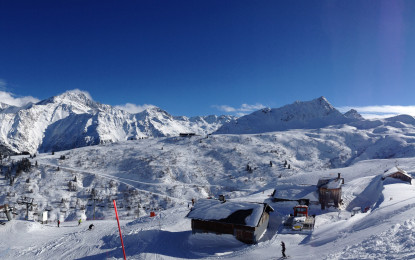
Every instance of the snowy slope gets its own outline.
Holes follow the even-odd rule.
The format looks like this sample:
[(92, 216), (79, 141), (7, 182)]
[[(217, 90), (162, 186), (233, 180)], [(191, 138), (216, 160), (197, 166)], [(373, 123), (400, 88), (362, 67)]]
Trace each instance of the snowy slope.
[(335, 125), (347, 123), (361, 119), (358, 114), (352, 111), (345, 115), (342, 114), (331, 105), (324, 97), (320, 97), (311, 101), (303, 102), (297, 101), (292, 104), (277, 108), (271, 109), (267, 108), (260, 110), (239, 118), (227, 124), (225, 124), (216, 131), (217, 134), (247, 134), (260, 133), (293, 129), (309, 129), (326, 127), (330, 125)]
[[(69, 203), (85, 205), (93, 187), (107, 204), (113, 195), (123, 200), (139, 203), (147, 208), (165, 208), (188, 203), (191, 199), (222, 194), (234, 198), (264, 189), (273, 189), (276, 184), (302, 172), (321, 171), (349, 166), (361, 161), (373, 159), (406, 158), (415, 157), (415, 138), (413, 125), (403, 123), (399, 117), (394, 120), (381, 121), (377, 127), (360, 129), (347, 125), (311, 130), (294, 130), (254, 135), (222, 135), (186, 137), (170, 137), (143, 139), (104, 144), (48, 154), (40, 154), (32, 160), (33, 165), (37, 161), (39, 165), (27, 176), (16, 178), (16, 186), (10, 187), (6, 183), (1, 195), (9, 192), (23, 195), (32, 189), (41, 207), (47, 206), (48, 201), (65, 198), (71, 198)], [(74, 192), (52, 191), (55, 186), (68, 190), (68, 182), (76, 177), (78, 190)], [(134, 189), (138, 192), (127, 197), (120, 193), (127, 189)], [(318, 179), (306, 180), (299, 182), (303, 184), (315, 184)], [(109, 211), (100, 208), (99, 213), (104, 218)], [(54, 204), (55, 216), (59, 213), (59, 206)], [(26, 181), (29, 176), (33, 187), (29, 187)], [(9, 158), (3, 162), (8, 165), (12, 163)], [(91, 208), (86, 215), (91, 218)], [(284, 168), (284, 160), (290, 167)], [(59, 160), (60, 156), (65, 156), (65, 160)], [(247, 165), (253, 170), (247, 172)], [(71, 218), (75, 216), (65, 216)]]
[[(216, 117), (195, 118), (173, 117), (158, 108), (152, 108), (141, 115), (132, 115), (105, 105), (95, 103), (88, 96), (69, 95), (44, 101), (19, 111), (21, 118), (33, 109), (44, 122), (54, 122), (45, 128), (41, 146), (45, 150), (99, 143), (99, 145), (61, 151), (54, 153), (41, 153), (29, 160), (38, 166), (17, 176), (13, 185), (3, 176), (8, 169), (24, 156), (13, 156), (2, 161), (3, 166), (0, 178), (0, 204), (7, 203), (17, 208), (16, 220), (0, 226), (0, 259), (121, 259), (122, 255), (111, 201), (117, 200), (128, 259), (274, 259), (280, 256), (280, 242), (284, 241), (287, 247), (287, 254), (296, 259), (410, 259), (414, 257), (412, 248), (415, 244), (415, 185), (389, 179), (382, 181), (383, 174), (397, 165), (414, 178), (415, 170), (415, 118), (406, 115), (380, 120), (354, 120), (315, 129), (296, 129), (256, 134), (234, 134), (186, 137), (161, 137), (124, 141), (133, 135), (171, 131), (192, 130), (191, 125), (197, 121), (198, 127), (213, 125), (221, 119)], [(229, 202), (269, 202), (275, 210), (271, 215), (269, 228), (258, 245), (248, 246), (227, 235), (203, 234), (192, 235), (189, 219), (185, 217), (189, 211), (189, 203), (192, 198), (199, 199), (224, 194)], [(343, 188), (343, 204), (340, 210), (335, 209), (321, 210), (318, 204), (310, 207), (311, 214), (317, 214), (316, 225), (313, 235), (283, 234), (278, 230), (282, 220), (292, 212), (293, 202), (273, 203), (268, 198), (274, 188), (286, 197), (304, 195), (316, 197), (315, 186), (320, 177), (335, 177), (340, 172), (345, 181)], [(29, 213), (29, 221), (24, 221), (25, 207), (16, 203), (21, 196), (32, 197), (37, 205)], [(49, 224), (42, 225), (32, 221), (46, 208), (49, 212)], [(368, 212), (351, 217), (351, 210), (356, 207), (371, 207)], [(39, 106), (56, 107), (54, 114), (35, 109)], [(332, 113), (333, 123), (343, 116), (323, 104)], [(85, 231), (91, 222), (97, 227), (94, 231)], [(149, 211), (156, 211), (157, 218), (149, 218)], [(56, 219), (62, 220), (62, 228), (56, 228)], [(76, 221), (81, 217), (85, 222), (78, 226)], [(96, 197), (94, 213), (92, 194)], [(16, 123), (20, 132), (23, 125)], [(69, 183), (77, 189), (71, 191)], [(0, 114), (6, 118), (12, 114)], [(284, 166), (284, 160), (290, 167)]]
[[(270, 203), (276, 212), (271, 213), (270, 225), (266, 233), (257, 245), (245, 245), (229, 235), (191, 234), (190, 220), (184, 217), (189, 211), (186, 205), (179, 205), (157, 213), (157, 217), (151, 219), (148, 215), (132, 220), (121, 220), (121, 226), (128, 259), (273, 259), (280, 257), (280, 242), (285, 241), (287, 253), (292, 259), (409, 259), (415, 257), (412, 249), (415, 244), (414, 228), (415, 222), (415, 186), (395, 180), (380, 181), (379, 174), (397, 163), (414, 174), (415, 165), (413, 158), (403, 159), (362, 161), (353, 166), (335, 170), (341, 172), (346, 182), (344, 190), (345, 196), (353, 200), (360, 201), (359, 206), (363, 207), (370, 206), (368, 213), (359, 213), (352, 218), (349, 210), (320, 210), (318, 206), (311, 206), (311, 213), (317, 215), (316, 226), (312, 235), (281, 234), (278, 227), (281, 223), (282, 218), (291, 212), (293, 204), (288, 203)], [(42, 225), (38, 223), (16, 220), (0, 227), (0, 258), (5, 259), (52, 259), (57, 257), (61, 259), (123, 259), (116, 220), (111, 219), (104, 220), (86, 220), (79, 227), (76, 221), (64, 221), (58, 229), (55, 222)], [(312, 183), (322, 176), (329, 176), (333, 171), (300, 172), (275, 183), (277, 189), (289, 183)], [(238, 199), (244, 201), (266, 201), (271, 190), (267, 189)], [(87, 226), (92, 223), (96, 226), (93, 231), (87, 231)], [(125, 208), (121, 208), (121, 214), (125, 213)], [(359, 197), (367, 198), (362, 201)]]
[[(150, 207), (149, 201), (154, 199), (152, 207), (165, 208), (190, 201), (193, 197), (216, 196), (225, 193), (232, 197), (249, 194), (254, 191), (271, 188), (278, 182), (302, 172), (332, 169), (350, 166), (360, 161), (374, 159), (403, 158), (415, 157), (415, 138), (413, 125), (389, 120), (374, 128), (359, 129), (351, 126), (332, 127), (313, 130), (294, 130), (254, 135), (222, 135), (186, 137), (170, 137), (143, 139), (104, 144), (48, 154), (40, 154), (32, 160), (33, 165), (36, 160), (39, 164), (32, 174), (31, 181), (39, 187), (43, 187), (56, 185), (67, 188), (68, 181), (77, 177), (79, 190), (75, 194), (81, 197), (90, 194), (92, 188), (97, 188), (105, 199), (128, 187), (141, 191), (133, 198), (136, 202), (141, 195), (143, 203)], [(6, 187), (4, 192), (26, 193), (26, 177), (17, 179), (17, 187)], [(54, 195), (45, 193), (39, 188), (39, 200), (46, 201), (52, 200)], [(309, 183), (304, 179), (303, 184), (313, 184), (318, 181), (314, 180)], [(284, 167), (284, 160), (291, 168)], [(66, 160), (58, 160), (63, 154)], [(247, 171), (248, 164), (253, 171)], [(60, 172), (55, 170), (60, 166)], [(7, 159), (6, 164), (12, 163)]]

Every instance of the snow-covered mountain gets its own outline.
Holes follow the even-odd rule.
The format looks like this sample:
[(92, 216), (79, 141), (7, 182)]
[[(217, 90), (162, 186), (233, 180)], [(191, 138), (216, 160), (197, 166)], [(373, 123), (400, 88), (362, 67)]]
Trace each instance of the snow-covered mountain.
[(364, 118), (354, 109), (352, 109), (350, 110), (343, 115), (347, 118), (359, 120), (364, 120)]
[[(415, 242), (413, 228), (415, 224), (415, 187), (398, 180), (381, 180), (384, 173), (397, 165), (415, 178), (415, 118), (403, 115), (381, 120), (353, 120), (346, 124), (340, 124), (314, 129), (295, 129), (256, 134), (196, 136), (191, 138), (176, 137), (162, 137), (116, 142), (52, 153), (40, 153), (34, 158), (27, 159), (34, 165), (28, 172), (17, 172), (16, 162), (27, 156), (14, 156), (3, 159), (0, 183), (0, 205), (7, 203), (16, 209), (15, 220), (0, 226), (0, 256), (4, 259), (49, 259), (58, 256), (62, 259), (89, 258), (122, 258), (117, 225), (114, 219), (113, 198), (117, 201), (128, 259), (214, 259), (273, 259), (281, 249), (280, 242), (286, 242), (288, 255), (294, 259), (412, 259)], [(243, 244), (228, 235), (202, 234), (192, 235), (190, 220), (186, 216), (191, 200), (221, 195), (225, 195), (228, 201), (268, 202), (273, 207), (268, 228), (258, 245), (250, 246)], [(67, 106), (68, 116), (63, 117), (63, 110), (57, 110), (54, 118), (63, 118), (47, 127), (45, 136), (50, 136), (49, 143), (63, 135), (60, 131), (72, 133), (76, 136), (90, 136), (112, 130), (126, 114), (134, 122), (148, 122), (148, 131), (152, 131), (152, 121), (171, 122), (216, 122), (216, 117), (196, 118), (173, 117), (156, 108), (146, 111), (142, 118), (104, 105), (87, 105), (76, 102), (76, 106)], [(320, 177), (336, 177), (339, 172), (345, 180), (342, 192), (343, 203), (341, 210), (332, 208), (321, 210), (320, 205), (310, 205), (310, 213), (316, 215), (316, 224), (312, 235), (280, 233), (281, 221), (292, 212), (295, 202), (273, 203), (268, 197), (274, 189), (282, 192), (289, 198), (301, 193), (317, 196), (316, 185)], [(37, 206), (29, 210), (29, 221), (24, 221), (27, 206), (17, 204), (22, 197), (32, 197)], [(35, 223), (44, 210), (48, 211), (48, 224)], [(351, 217), (352, 209), (356, 207), (370, 210)], [(95, 210), (91, 194), (99, 198)], [(86, 230), (92, 222), (97, 228), (91, 232)], [(11, 168), (12, 183), (5, 176)], [(108, 132), (108, 138), (124, 132)], [(157, 218), (149, 218), (151, 211), (156, 212)], [(60, 229), (55, 226), (58, 219), (62, 221)], [(80, 217), (84, 220), (80, 226), (76, 222)], [(59, 140), (63, 145), (67, 140)], [(30, 109), (41, 105), (35, 104)]]
[[(381, 180), (384, 173), (397, 165), (415, 177), (415, 140), (413, 119), (404, 115), (387, 120), (371, 121), (356, 121), (360, 126), (341, 125), (317, 129), (299, 129), (261, 134), (200, 136), (192, 138), (167, 137), (111, 143), (54, 153), (42, 153), (30, 160), (35, 165), (29, 172), (11, 173), (15, 177), (13, 186), (7, 178), (0, 178), (0, 205), (7, 203), (16, 208), (15, 220), (0, 226), (0, 254), (3, 259), (50, 259), (59, 255), (60, 259), (90, 258), (95, 259), (121, 259), (122, 254), (112, 201), (116, 200), (127, 253), (130, 259), (247, 259), (270, 260), (279, 255), (281, 241), (286, 242), (288, 255), (294, 259), (413, 259), (415, 212), (415, 186), (395, 179)], [(271, 213), (268, 229), (257, 245), (251, 246), (243, 244), (230, 235), (202, 234), (192, 235), (190, 220), (186, 216), (191, 198), (199, 199), (224, 194), (228, 201), (269, 202), (275, 211)], [(332, 208), (321, 210), (320, 205), (310, 205), (310, 214), (316, 214), (315, 228), (312, 234), (285, 234), (280, 231), (282, 220), (291, 213), (295, 202), (273, 203), (268, 197), (274, 189), (283, 192), (288, 199), (300, 193), (317, 195), (316, 185), (320, 177), (337, 176), (338, 172), (345, 180), (342, 192), (343, 203), (341, 210)], [(37, 206), (29, 210), (29, 221), (24, 221), (27, 207), (17, 203), (22, 196), (33, 198)], [(14, 156), (3, 160), (3, 176), (12, 164), (25, 156)], [(48, 223), (43, 225), (32, 220), (38, 220), (45, 208), (48, 212)], [(370, 209), (365, 213), (351, 214), (354, 207)], [(99, 200), (95, 211), (91, 198), (92, 190)], [(86, 228), (93, 223), (96, 228), (90, 232)], [(151, 211), (156, 211), (157, 217), (149, 217)], [(68, 190), (68, 182), (77, 188)], [(80, 218), (84, 219), (80, 226), (75, 222)], [(59, 218), (62, 223), (59, 229), (56, 223)], [(286, 159), (291, 168), (283, 166)], [(248, 163), (253, 171), (245, 170)]]
[(0, 145), (2, 153), (9, 151), (18, 152), (26, 151), (31, 153), (40, 152), (65, 150), (92, 145), (151, 137), (166, 137), (177, 136), (181, 133), (191, 132), (201, 135), (212, 133), (219, 134), (249, 134), (271, 132), (294, 129), (320, 129), (328, 126), (338, 128), (344, 125), (358, 129), (374, 129), (380, 133), (387, 132), (392, 127), (414, 127), (415, 119), (411, 116), (404, 115), (382, 120), (364, 120), (354, 109), (344, 114), (338, 111), (323, 97), (305, 102), (298, 102), (278, 108), (270, 109), (263, 109), (237, 119), (232, 116), (201, 116), (188, 118), (184, 116), (173, 116), (158, 107), (150, 107), (140, 113), (132, 114), (118, 108), (96, 102), (85, 92), (78, 90), (72, 90), (39, 102), (35, 104), (29, 104), (23, 107), (16, 107), (0, 104)]
[(225, 116), (219, 117), (213, 116), (189, 118), (185, 117), (174, 117), (157, 107), (153, 107), (136, 114), (132, 114), (114, 107), (96, 102), (85, 92), (77, 90), (73, 90), (21, 108), (13, 107), (4, 104), (0, 105), (0, 144), (12, 151), (19, 152), (26, 151), (32, 153), (40, 151), (62, 150), (102, 143), (149, 137), (173, 136), (183, 132), (193, 132), (197, 134), (205, 134), (213, 132), (221, 125), (232, 120), (233, 116)]
[(218, 134), (247, 134), (260, 133), (293, 129), (313, 129), (325, 127), (331, 125), (338, 125), (364, 119), (355, 111), (350, 111), (345, 114), (341, 113), (330, 104), (324, 97), (320, 97), (311, 101), (303, 102), (297, 101), (292, 104), (273, 109), (265, 108), (239, 118), (220, 127), (215, 133)]

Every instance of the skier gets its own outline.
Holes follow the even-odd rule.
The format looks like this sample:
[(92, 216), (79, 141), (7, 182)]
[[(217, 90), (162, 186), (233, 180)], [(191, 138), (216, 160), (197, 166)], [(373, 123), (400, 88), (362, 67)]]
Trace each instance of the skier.
[(82, 219), (79, 219), (78, 223), (78, 227), (81, 223), (82, 221)]
[(60, 226), (60, 220), (57, 221), (58, 227)]
[(89, 227), (89, 230), (91, 230), (95, 227), (94, 226), (92, 223)]
[(283, 258), (286, 258), (285, 250), (286, 250), (285, 244), (282, 240), (281, 242), (282, 250), (282, 254)]

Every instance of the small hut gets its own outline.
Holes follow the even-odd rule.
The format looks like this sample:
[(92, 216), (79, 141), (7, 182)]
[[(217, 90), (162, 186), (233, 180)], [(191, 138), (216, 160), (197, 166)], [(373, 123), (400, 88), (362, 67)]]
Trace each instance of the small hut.
[(234, 235), (240, 241), (251, 244), (256, 243), (265, 232), (267, 228), (269, 220), (269, 213), (273, 211), (272, 207), (265, 203), (234, 202), (228, 201), (224, 202), (212, 199), (202, 199), (197, 201), (197, 202), (187, 216), (191, 221), (192, 233), (205, 233), (228, 234)]
[(319, 201), (321, 205), (321, 209), (325, 209), (325, 208), (330, 206), (331, 205), (338, 208), (342, 200), (341, 197), (342, 193), (342, 189), (341, 187), (344, 183), (344, 178), (341, 178), (341, 176), (339, 172), (337, 178), (323, 178), (319, 179), (317, 186), (319, 193)]
[(412, 180), (412, 178), (407, 172), (403, 170), (398, 167), (394, 167), (384, 173), (382, 177), (382, 180), (384, 180), (389, 177), (399, 179), (408, 183), (411, 184)]

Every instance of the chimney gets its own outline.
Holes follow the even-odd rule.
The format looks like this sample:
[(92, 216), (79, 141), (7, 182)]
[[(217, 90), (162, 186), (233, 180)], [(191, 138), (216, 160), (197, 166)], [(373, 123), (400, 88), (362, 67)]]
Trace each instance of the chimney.
[(338, 173), (338, 179), (342, 178), (341, 177), (341, 173)]

